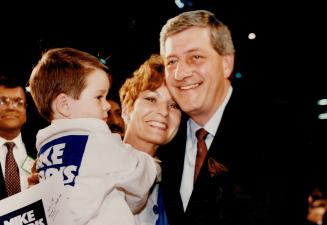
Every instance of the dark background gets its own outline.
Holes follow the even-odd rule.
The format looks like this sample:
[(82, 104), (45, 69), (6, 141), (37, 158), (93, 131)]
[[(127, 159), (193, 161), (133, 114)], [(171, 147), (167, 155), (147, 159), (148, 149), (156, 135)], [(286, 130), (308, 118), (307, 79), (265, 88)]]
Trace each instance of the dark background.
[[(220, 20), (230, 27), (236, 50), (236, 62), (234, 74), (241, 73), (241, 78), (234, 77), (234, 82), (240, 84), (250, 92), (256, 93), (266, 100), (270, 101), (278, 107), (282, 105), (288, 105), (303, 128), (306, 138), (305, 143), (307, 155), (316, 155), (317, 164), (325, 164), (321, 155), (325, 149), (327, 120), (318, 120), (318, 114), (327, 112), (327, 106), (318, 106), (317, 101), (322, 98), (327, 98), (325, 63), (326, 41), (325, 27), (326, 13), (322, 3), (311, 1), (300, 2), (272, 1), (259, 3), (250, 1), (239, 3), (235, 1), (201, 0), (184, 0), (186, 6), (182, 9), (177, 8), (173, 0), (159, 0), (147, 1), (143, 0), (127, 1), (120, 0), (104, 2), (98, 1), (72, 1), (60, 2), (56, 1), (25, 3), (7, 3), (0, 7), (0, 38), (1, 62), (16, 68), (21, 79), (27, 81), (32, 68), (45, 50), (54, 47), (72, 47), (80, 49), (102, 58), (108, 58), (107, 64), (113, 72), (114, 83), (110, 94), (116, 99), (120, 85), (135, 69), (153, 53), (159, 53), (159, 33), (166, 20), (184, 11), (198, 9), (207, 9), (215, 13)], [(32, 109), (30, 118), (37, 128), (44, 125), (41, 118)], [(247, 35), (251, 32), (255, 32), (258, 37), (254, 40), (249, 40)], [(310, 166), (316, 163), (312, 162)]]

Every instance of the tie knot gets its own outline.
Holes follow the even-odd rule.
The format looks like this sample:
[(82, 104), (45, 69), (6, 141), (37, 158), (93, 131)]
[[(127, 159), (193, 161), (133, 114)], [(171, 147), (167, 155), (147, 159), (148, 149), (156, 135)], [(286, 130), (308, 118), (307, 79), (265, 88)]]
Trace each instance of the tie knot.
[(6, 142), (4, 145), (7, 147), (8, 151), (12, 151), (15, 145), (15, 143), (13, 142)]
[(200, 129), (196, 131), (196, 136), (198, 140), (204, 140), (208, 134), (208, 133), (204, 128), (200, 128)]

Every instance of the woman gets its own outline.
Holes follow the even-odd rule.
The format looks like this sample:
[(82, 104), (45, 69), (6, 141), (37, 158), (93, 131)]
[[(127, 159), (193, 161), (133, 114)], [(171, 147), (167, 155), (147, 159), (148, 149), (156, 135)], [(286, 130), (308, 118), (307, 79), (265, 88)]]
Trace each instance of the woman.
[[(122, 112), (126, 126), (126, 130), (124, 138), (124, 142), (131, 145), (135, 148), (146, 152), (156, 158), (156, 152), (159, 146), (168, 143), (175, 135), (179, 127), (181, 116), (181, 112), (177, 104), (170, 95), (166, 86), (164, 72), (164, 63), (159, 55), (153, 55), (147, 60), (134, 72), (132, 77), (126, 80), (120, 90), (120, 98), (122, 105)], [(136, 215), (137, 222), (143, 225), (167, 224), (161, 200), (161, 193), (159, 190), (160, 177), (158, 177), (156, 183), (150, 191), (149, 197), (144, 209)]]

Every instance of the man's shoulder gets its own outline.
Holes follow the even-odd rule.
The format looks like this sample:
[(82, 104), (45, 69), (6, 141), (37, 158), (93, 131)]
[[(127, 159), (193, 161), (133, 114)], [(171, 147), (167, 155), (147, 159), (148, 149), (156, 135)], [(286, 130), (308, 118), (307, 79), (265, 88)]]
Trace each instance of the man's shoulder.
[(37, 131), (34, 131), (31, 129), (27, 130), (23, 130), (21, 133), (22, 137), (23, 144), (24, 143), (27, 154), (31, 157), (35, 159), (37, 156), (36, 141), (36, 137)]

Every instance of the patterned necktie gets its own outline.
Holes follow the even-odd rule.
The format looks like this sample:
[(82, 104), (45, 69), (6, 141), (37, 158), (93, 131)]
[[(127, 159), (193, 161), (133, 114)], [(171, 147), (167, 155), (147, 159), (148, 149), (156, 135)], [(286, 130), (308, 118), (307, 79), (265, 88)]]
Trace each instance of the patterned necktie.
[(200, 171), (202, 165), (207, 153), (207, 147), (205, 141), (205, 139), (208, 134), (208, 132), (203, 128), (200, 129), (196, 131), (196, 136), (198, 140), (197, 145), (197, 153), (195, 165), (194, 178), (194, 184), (196, 180)]
[(5, 180), (7, 192), (8, 196), (10, 196), (20, 192), (21, 188), (20, 187), (20, 182), (19, 169), (14, 157), (13, 153), (13, 149), (16, 143), (10, 142), (5, 143), (5, 144), (8, 150), (6, 157), (5, 170)]

